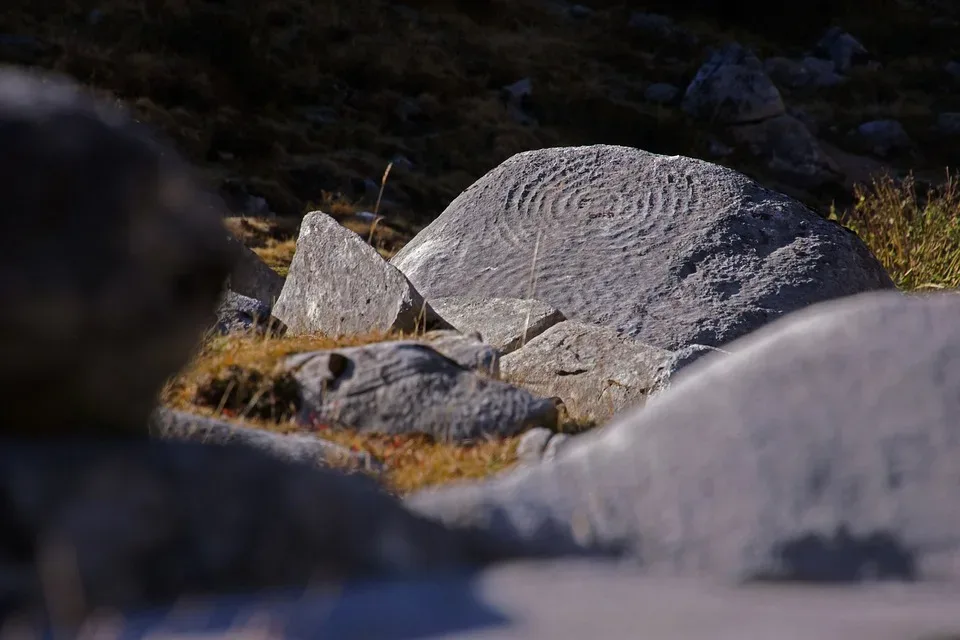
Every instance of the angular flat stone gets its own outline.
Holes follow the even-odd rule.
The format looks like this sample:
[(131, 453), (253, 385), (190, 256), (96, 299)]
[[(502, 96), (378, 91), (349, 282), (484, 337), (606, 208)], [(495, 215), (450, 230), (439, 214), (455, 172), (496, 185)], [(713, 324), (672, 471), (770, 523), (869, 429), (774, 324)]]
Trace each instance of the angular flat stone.
[(956, 509), (960, 465), (960, 295), (917, 296), (888, 292), (866, 294), (824, 304), (797, 313), (731, 345), (730, 355), (709, 358), (640, 410), (627, 413), (598, 432), (575, 437), (551, 463), (522, 468), (490, 481), (415, 494), (410, 503), (448, 523), (473, 526), (499, 534), (507, 547), (517, 545), (533, 554), (610, 553), (627, 555), (653, 575), (709, 576), (734, 581), (762, 578), (832, 582), (871, 578), (960, 582), (960, 509)]
[(470, 574), (458, 573), (435, 578), (343, 585), (334, 595), (320, 591), (271, 594), (271, 598), (255, 597), (206, 599), (196, 604), (202, 615), (171, 615), (171, 611), (127, 613), (120, 624), (126, 638), (224, 632), (244, 637), (244, 628), (256, 638), (256, 612), (273, 621), (277, 639), (302, 640), (379, 638), (385, 640), (441, 639), (512, 640), (548, 639), (555, 640), (612, 639), (641, 637), (651, 640), (738, 640), (759, 638), (778, 640), (947, 640), (960, 634), (960, 590), (944, 585), (881, 585), (813, 588), (778, 585), (731, 587), (709, 582), (643, 577), (634, 571), (600, 562), (566, 561), (558, 563), (513, 563)]
[(316, 467), (352, 468), (379, 471), (382, 465), (366, 452), (355, 452), (338, 444), (305, 434), (281, 434), (243, 426), (214, 418), (161, 407), (151, 416), (150, 431), (152, 437), (166, 441), (193, 442), (211, 445), (229, 445), (236, 444), (251, 447), (279, 460), (306, 464)]
[(284, 364), (301, 386), (303, 401), (303, 421), (351, 427), (364, 432), (395, 434), (426, 433), (439, 440), (459, 442), (494, 436), (512, 436), (530, 427), (541, 426), (557, 427), (558, 409), (555, 400), (537, 397), (527, 391), (468, 370), (425, 344), (412, 341), (378, 343), (364, 346), (299, 354), (289, 357)]
[(661, 381), (661, 372), (671, 360), (673, 353), (621, 336), (612, 328), (571, 321), (566, 321), (552, 327), (520, 349), (501, 358), (501, 378), (543, 397), (557, 396), (562, 400), (570, 416), (575, 419), (604, 421), (627, 407), (641, 406)]
[(142, 434), (162, 383), (186, 364), (212, 320), (223, 285), (235, 259), (222, 222), (223, 210), (174, 150), (111, 103), (99, 101), (67, 77), (7, 67), (0, 69), (0, 185), (5, 239), (0, 255), (0, 297), (6, 309), (0, 318), (0, 404), (3, 408), (3, 432), (33, 437), (101, 431)]
[(704, 161), (678, 156), (664, 156), (626, 147), (598, 146), (545, 149), (517, 154), (478, 180), (391, 260), (428, 300), (447, 296), (526, 298), (534, 281), (534, 296), (561, 311), (568, 319), (608, 326), (649, 345), (672, 350), (691, 344), (720, 346), (784, 314), (823, 300), (894, 286), (880, 264), (855, 234), (823, 218), (791, 198), (764, 188), (740, 173)]
[(281, 294), (274, 308), (274, 315), (286, 324), (292, 334), (322, 333), (332, 336), (397, 331), (410, 332), (425, 328), (450, 328), (435, 313), (430, 306), (399, 271), (388, 263), (358, 235), (322, 212), (316, 211), (306, 215), (302, 222), (296, 250)]
[(721, 124), (743, 124), (783, 115), (785, 107), (780, 93), (767, 74), (763, 65), (753, 52), (736, 43), (731, 43), (716, 51), (701, 67), (687, 88), (682, 101), (682, 110), (695, 117)]
[(478, 332), (484, 341), (499, 350), (500, 354), (507, 354), (517, 349), (549, 328), (565, 319), (561, 312), (538, 300), (510, 298), (468, 298), (453, 296), (430, 300), (431, 304), (437, 313), (463, 333)]

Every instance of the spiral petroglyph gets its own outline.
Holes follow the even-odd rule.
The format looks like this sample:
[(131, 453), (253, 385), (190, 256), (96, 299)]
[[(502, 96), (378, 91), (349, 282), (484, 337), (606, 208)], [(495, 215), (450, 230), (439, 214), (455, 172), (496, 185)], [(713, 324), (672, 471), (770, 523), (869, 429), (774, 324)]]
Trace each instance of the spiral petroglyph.
[(449, 296), (537, 298), (555, 307), (569, 318), (611, 326), (632, 337), (669, 350), (693, 343), (716, 346), (741, 336), (780, 315), (823, 300), (894, 286), (882, 267), (856, 235), (823, 218), (791, 198), (764, 188), (741, 173), (700, 160), (679, 156), (663, 156), (628, 147), (599, 145), (537, 150), (513, 156), (472, 185), (392, 260), (426, 299)]

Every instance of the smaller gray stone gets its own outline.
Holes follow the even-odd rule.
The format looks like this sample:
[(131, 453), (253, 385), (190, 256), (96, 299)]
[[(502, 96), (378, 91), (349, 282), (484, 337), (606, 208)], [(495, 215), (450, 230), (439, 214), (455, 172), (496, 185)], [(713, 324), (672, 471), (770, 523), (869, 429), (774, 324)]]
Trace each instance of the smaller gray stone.
[(886, 156), (895, 151), (901, 151), (911, 148), (913, 144), (909, 136), (899, 121), (891, 119), (885, 119), (862, 123), (853, 133), (870, 152), (880, 156)]
[(403, 274), (383, 259), (378, 252), (354, 232), (344, 227), (322, 211), (307, 213), (302, 222), (296, 250), (283, 290), (273, 309), (274, 315), (286, 324), (291, 333), (341, 335), (398, 331), (411, 332), (421, 328), (449, 328), (433, 311)]
[(467, 334), (454, 330), (433, 330), (425, 333), (418, 338), (443, 355), (466, 369), (478, 372), (493, 378), (499, 377), (500, 371), (500, 355), (496, 348), (484, 342), (479, 334), (473, 333)]
[(368, 453), (352, 451), (340, 445), (306, 434), (280, 434), (239, 425), (209, 417), (161, 407), (151, 416), (150, 433), (155, 439), (216, 445), (237, 444), (250, 447), (279, 460), (290, 462), (304, 463), (317, 468), (329, 467), (362, 469), (370, 471), (382, 471), (382, 465)]
[(708, 150), (710, 154), (715, 157), (725, 157), (731, 155), (735, 150), (715, 137), (711, 136), (708, 139)]
[(504, 95), (507, 100), (518, 104), (527, 99), (532, 95), (532, 80), (529, 78), (524, 78), (512, 84), (504, 86), (502, 89)]
[(667, 83), (654, 83), (647, 87), (644, 93), (644, 97), (647, 101), (659, 104), (670, 104), (674, 102), (681, 93), (680, 89), (674, 85)]
[(551, 430), (542, 427), (538, 427), (525, 432), (518, 442), (516, 455), (520, 463), (533, 463), (538, 462), (542, 459), (544, 451), (549, 441), (554, 434)]
[(461, 366), (424, 343), (409, 341), (394, 341), (355, 347), (298, 354), (287, 359), (283, 365), (300, 384), (303, 403), (300, 419), (302, 423), (356, 428), (362, 432), (394, 434), (425, 433), (440, 441), (461, 442), (494, 436), (509, 437), (535, 426), (556, 427), (558, 420), (558, 404), (554, 398), (540, 398), (523, 389), (480, 375)]
[(785, 114), (785, 107), (781, 95), (765, 71), (762, 63), (751, 51), (736, 43), (732, 43), (713, 53), (699, 70), (687, 89), (682, 102), (683, 110), (696, 118), (722, 124), (734, 124), (754, 122)]
[(831, 61), (810, 56), (806, 56), (801, 62), (808, 76), (808, 84), (813, 87), (817, 88), (837, 86), (847, 81), (846, 77), (836, 72), (835, 66)]
[(742, 125), (730, 129), (737, 143), (744, 144), (751, 153), (764, 159), (771, 170), (806, 188), (813, 188), (841, 177), (839, 168), (829, 155), (824, 152), (815, 136), (809, 131), (802, 121), (791, 115), (783, 115), (766, 119), (758, 123)]
[(282, 336), (286, 330), (285, 325), (273, 316), (271, 307), (261, 301), (226, 290), (217, 309), (217, 322), (213, 330), (222, 335), (237, 332), (255, 332), (262, 335), (270, 334), (276, 336)]
[(462, 332), (478, 332), (485, 342), (499, 350), (500, 354), (506, 354), (516, 350), (552, 326), (566, 319), (561, 312), (539, 300), (526, 300), (514, 298), (476, 298), (452, 296), (430, 300), (431, 305), (439, 315)]
[(626, 407), (641, 405), (657, 384), (659, 372), (672, 357), (670, 352), (619, 335), (615, 329), (580, 322), (566, 321), (552, 327), (520, 349), (501, 358), (501, 370), (503, 378), (540, 396), (556, 396), (562, 400), (570, 416), (575, 419), (603, 421)]
[(817, 45), (818, 51), (833, 61), (836, 70), (842, 73), (847, 72), (853, 65), (868, 62), (870, 58), (869, 53), (858, 40), (838, 27), (834, 26), (828, 29)]
[(588, 7), (579, 4), (575, 4), (568, 9), (568, 12), (571, 17), (578, 19), (582, 19), (587, 18), (593, 15), (593, 10)]
[(936, 127), (941, 133), (952, 136), (956, 136), (960, 135), (960, 112), (948, 112), (939, 114)]

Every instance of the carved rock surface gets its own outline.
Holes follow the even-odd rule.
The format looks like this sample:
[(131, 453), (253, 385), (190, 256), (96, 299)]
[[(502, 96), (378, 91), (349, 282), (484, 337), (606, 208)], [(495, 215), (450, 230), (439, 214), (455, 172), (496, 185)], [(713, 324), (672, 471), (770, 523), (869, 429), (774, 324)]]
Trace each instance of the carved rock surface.
[(821, 301), (894, 285), (880, 264), (855, 234), (823, 218), (791, 198), (764, 188), (740, 173), (704, 161), (678, 156), (662, 156), (627, 147), (597, 146), (545, 149), (517, 154), (475, 182), (391, 260), (428, 300), (446, 296), (527, 298), (534, 282), (534, 297), (558, 309), (569, 319), (609, 326), (646, 344), (672, 350), (691, 344), (718, 346), (748, 333), (783, 314)]

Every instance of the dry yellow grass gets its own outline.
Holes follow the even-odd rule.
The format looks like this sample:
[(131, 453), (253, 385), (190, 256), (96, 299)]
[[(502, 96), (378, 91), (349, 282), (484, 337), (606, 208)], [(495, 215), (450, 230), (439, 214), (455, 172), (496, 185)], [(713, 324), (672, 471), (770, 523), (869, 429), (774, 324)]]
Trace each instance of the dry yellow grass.
[[(293, 422), (295, 388), (278, 372), (277, 365), (286, 355), (320, 349), (367, 344), (388, 339), (400, 339), (402, 335), (371, 334), (338, 339), (322, 336), (306, 336), (271, 338), (240, 334), (208, 338), (190, 365), (165, 387), (161, 400), (166, 406), (242, 422), (248, 425), (280, 432), (303, 431)], [(382, 479), (389, 489), (401, 493), (458, 479), (481, 478), (505, 469), (515, 462), (517, 438), (494, 439), (465, 446), (436, 442), (423, 435), (392, 436), (361, 434), (353, 430), (326, 428), (316, 429), (317, 435), (357, 451), (365, 451), (384, 463), (386, 471)]]
[(844, 212), (832, 211), (830, 216), (856, 232), (871, 249), (893, 278), (898, 287), (905, 290), (956, 288), (960, 287), (960, 181), (948, 174), (943, 184), (925, 191), (918, 189), (912, 176), (900, 182), (887, 177), (879, 177), (870, 185), (860, 186), (855, 189), (856, 204)]

